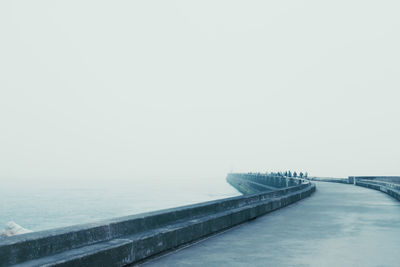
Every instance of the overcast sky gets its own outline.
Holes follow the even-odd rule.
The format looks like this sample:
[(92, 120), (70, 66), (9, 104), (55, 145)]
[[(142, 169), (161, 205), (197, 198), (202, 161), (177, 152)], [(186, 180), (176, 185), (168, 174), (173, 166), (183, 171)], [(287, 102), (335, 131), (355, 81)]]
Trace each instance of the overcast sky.
[(31, 1), (1, 0), (0, 6), (0, 178), (91, 178), (186, 177), (224, 177), (228, 171), (273, 171), (291, 169), (308, 171), (311, 175), (332, 176), (365, 175), (400, 175), (400, 106), (400, 5), (399, 1), (297, 1), (203, 1), (82, 1)]

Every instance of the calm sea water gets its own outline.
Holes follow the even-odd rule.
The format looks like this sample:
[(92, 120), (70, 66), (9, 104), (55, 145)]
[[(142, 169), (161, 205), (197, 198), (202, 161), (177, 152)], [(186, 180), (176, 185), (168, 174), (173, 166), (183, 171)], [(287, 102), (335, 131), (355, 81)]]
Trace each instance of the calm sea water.
[(57, 179), (49, 181), (25, 180), (0, 180), (0, 231), (8, 221), (13, 221), (25, 228), (35, 231), (89, 222), (104, 219), (190, 204), (240, 195), (237, 191), (226, 182), (224, 177), (202, 179), (148, 179), (90, 180), (78, 181)]

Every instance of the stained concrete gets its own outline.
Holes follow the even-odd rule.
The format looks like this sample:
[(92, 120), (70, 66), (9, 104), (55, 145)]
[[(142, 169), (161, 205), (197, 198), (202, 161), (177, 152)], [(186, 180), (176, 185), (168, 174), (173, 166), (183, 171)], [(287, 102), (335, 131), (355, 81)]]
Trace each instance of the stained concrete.
[(184, 249), (144, 264), (145, 267), (158, 266), (231, 266), (348, 266), (400, 266), (400, 202), (383, 193), (369, 189), (352, 185), (317, 182), (317, 191), (309, 198), (285, 208), (262, 217)]
[(396, 183), (390, 183), (377, 180), (357, 180), (355, 184), (358, 186), (361, 186), (380, 191), (387, 194), (400, 201), (400, 184)]
[(66, 266), (70, 267), (91, 266), (101, 267), (124, 266), (173, 249), (245, 222), (296, 202), (311, 195), (315, 190), (315, 186), (307, 182), (303, 182), (295, 186), (272, 191), (206, 202), (164, 210), (111, 219), (91, 224), (86, 224), (10, 237), (4, 240), (0, 240), (0, 266), (9, 266), (15, 264), (22, 266)]

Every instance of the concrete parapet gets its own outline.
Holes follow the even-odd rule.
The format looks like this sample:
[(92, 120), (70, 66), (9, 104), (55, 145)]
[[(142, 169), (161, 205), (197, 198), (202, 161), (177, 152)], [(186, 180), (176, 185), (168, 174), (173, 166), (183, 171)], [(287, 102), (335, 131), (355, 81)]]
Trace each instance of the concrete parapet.
[(226, 179), (228, 183), (229, 183), (239, 191), (243, 194), (251, 194), (261, 192), (272, 191), (276, 190), (280, 188), (285, 188), (299, 185), (303, 183), (308, 183), (306, 180), (298, 178), (291, 178), (276, 176), (271, 176), (263, 174), (251, 174), (233, 173), (229, 173)]
[(357, 179), (359, 180), (355, 180), (355, 184), (359, 186), (367, 187), (368, 188), (377, 190), (385, 193), (400, 201), (400, 184), (395, 184), (387, 182), (376, 180)]
[[(307, 181), (288, 181), (289, 187), (230, 198), (152, 212), (117, 218), (96, 223), (80, 225), (20, 235), (0, 240), (0, 267), (17, 264), (21, 266), (121, 266), (142, 261), (149, 258), (197, 240), (291, 204), (308, 196), (315, 191), (315, 186)], [(266, 181), (274, 181), (276, 186), (283, 184), (281, 180), (273, 179), (234, 176), (236, 180), (241, 179), (260, 184), (255, 186), (260, 190), (264, 180), (266, 187), (271, 187)]]
[(351, 183), (349, 178), (338, 178), (322, 177), (310, 177), (309, 180), (314, 181), (326, 182), (341, 183), (347, 184)]
[(386, 182), (394, 184), (400, 184), (400, 176), (350, 176), (349, 179), (353, 179), (356, 183), (356, 181), (367, 180), (372, 181), (370, 180)]

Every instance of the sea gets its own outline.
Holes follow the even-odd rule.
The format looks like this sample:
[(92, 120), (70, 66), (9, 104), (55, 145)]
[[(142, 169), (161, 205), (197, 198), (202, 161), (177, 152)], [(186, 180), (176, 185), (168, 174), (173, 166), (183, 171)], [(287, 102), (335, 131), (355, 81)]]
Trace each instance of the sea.
[(101, 220), (163, 209), (241, 195), (225, 181), (225, 177), (207, 177), (192, 179), (155, 178), (115, 179), (74, 179), (4, 179), (0, 180), (0, 231), (4, 228), (5, 224), (12, 221), (29, 230), (38, 231), (79, 224), (93, 222)]

